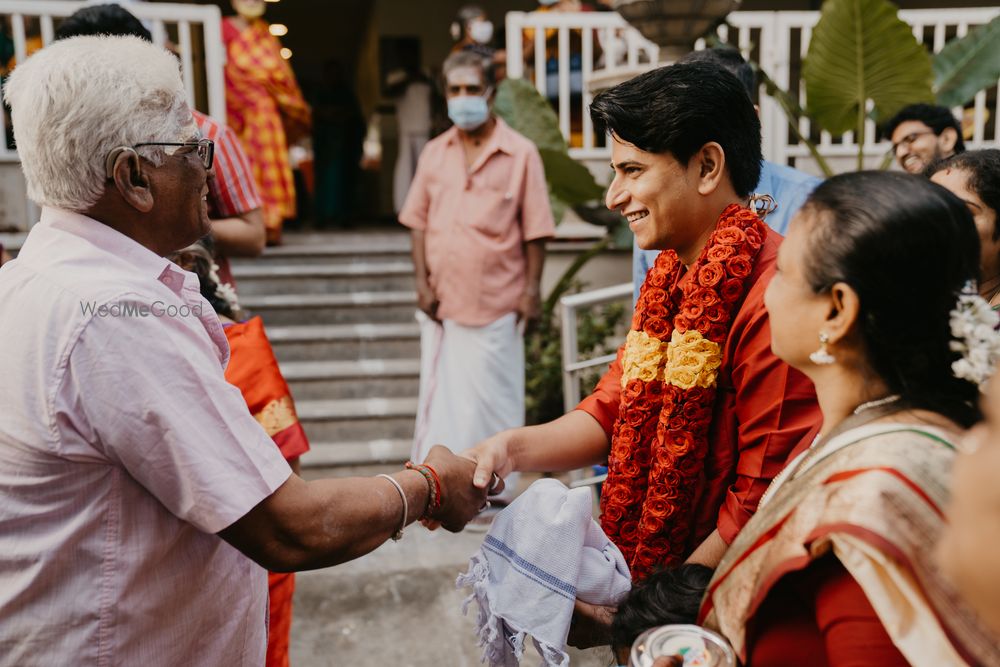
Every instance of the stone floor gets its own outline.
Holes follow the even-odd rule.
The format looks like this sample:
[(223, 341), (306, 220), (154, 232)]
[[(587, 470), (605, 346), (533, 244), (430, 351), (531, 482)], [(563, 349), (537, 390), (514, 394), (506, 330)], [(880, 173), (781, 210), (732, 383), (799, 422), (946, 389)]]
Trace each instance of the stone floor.
[[(359, 666), (366, 667), (473, 667), (480, 664), (481, 650), (477, 647), (473, 623), (473, 608), (465, 618), (460, 610), (466, 593), (455, 589), (455, 580), (484, 538), (484, 532), (449, 533), (442, 530), (432, 532), (413, 524), (398, 543), (388, 542), (363, 558), (331, 568), (298, 574), (292, 637), (291, 663), (293, 667)], [(609, 649), (569, 650), (573, 667), (605, 667), (613, 663)], [(535, 667), (541, 663), (532, 647), (521, 665)], [(375, 469), (355, 469), (354, 474), (368, 474)]]

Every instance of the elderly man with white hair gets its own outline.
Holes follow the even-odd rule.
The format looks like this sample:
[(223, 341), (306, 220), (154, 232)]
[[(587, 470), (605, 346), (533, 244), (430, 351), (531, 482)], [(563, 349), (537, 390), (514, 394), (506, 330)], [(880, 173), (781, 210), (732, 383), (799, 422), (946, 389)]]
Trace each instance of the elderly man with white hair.
[(206, 178), (212, 162), (212, 143), (196, 136), (175, 57), (137, 38), (80, 37), (54, 43), (17, 66), (5, 89), (30, 198), (42, 206), (41, 220), (32, 229), (18, 258), (0, 268), (0, 601), (0, 665), (263, 665), (266, 642), (266, 568), (283, 571), (329, 566), (367, 553), (421, 516), (457, 531), (484, 505), (484, 494), (471, 485), (473, 463), (437, 447), (422, 466), (375, 478), (304, 481), (292, 473), (275, 446), (222, 373), (229, 351), (220, 322), (199, 293), (197, 278), (162, 257), (207, 233)]

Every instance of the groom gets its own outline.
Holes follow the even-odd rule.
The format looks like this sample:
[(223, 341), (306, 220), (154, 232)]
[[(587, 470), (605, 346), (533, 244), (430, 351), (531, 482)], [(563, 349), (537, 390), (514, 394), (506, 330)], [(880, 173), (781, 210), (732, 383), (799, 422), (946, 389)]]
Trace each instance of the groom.
[(503, 431), (465, 453), (478, 462), (476, 484), (485, 489), (492, 472), (569, 470), (608, 460), (610, 471), (601, 496), (602, 528), (624, 553), (635, 579), (641, 580), (655, 568), (690, 561), (714, 567), (794, 448), (814, 433), (821, 421), (810, 381), (772, 355), (763, 293), (773, 272), (780, 239), (746, 206), (761, 169), (760, 124), (746, 90), (732, 74), (712, 63), (689, 63), (655, 69), (600, 94), (590, 108), (595, 125), (611, 133), (613, 179), (606, 197), (607, 206), (625, 214), (641, 248), (662, 250), (641, 289), (628, 339), (593, 393), (573, 411), (548, 424)]

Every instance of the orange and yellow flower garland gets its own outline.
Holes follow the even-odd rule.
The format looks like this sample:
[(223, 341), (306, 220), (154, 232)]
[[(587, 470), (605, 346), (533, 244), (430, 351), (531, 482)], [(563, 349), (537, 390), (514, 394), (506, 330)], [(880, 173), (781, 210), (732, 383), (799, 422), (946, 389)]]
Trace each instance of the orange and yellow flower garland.
[(747, 280), (766, 234), (766, 226), (753, 212), (734, 204), (725, 210), (683, 287), (678, 285), (683, 265), (674, 251), (661, 252), (643, 284), (622, 358), (622, 391), (618, 418), (613, 429), (608, 478), (601, 493), (602, 528), (621, 550), (629, 563), (634, 581), (642, 579), (659, 566), (680, 564), (692, 547), (692, 516), (708, 446), (708, 433), (715, 403), (717, 374), (732, 318), (745, 293)]

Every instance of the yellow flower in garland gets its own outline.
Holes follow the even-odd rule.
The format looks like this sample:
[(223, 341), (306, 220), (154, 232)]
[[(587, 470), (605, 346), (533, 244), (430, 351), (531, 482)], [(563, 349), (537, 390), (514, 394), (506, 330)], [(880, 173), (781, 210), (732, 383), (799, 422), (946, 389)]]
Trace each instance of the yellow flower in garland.
[(644, 382), (648, 382), (663, 378), (663, 371), (667, 356), (667, 344), (653, 337), (642, 331), (632, 330), (627, 335), (622, 363), (623, 372), (621, 381), (623, 389), (632, 379), (638, 379)]
[(697, 330), (691, 330), (681, 333), (675, 329), (672, 333), (670, 342), (667, 346), (667, 363), (664, 369), (664, 381), (687, 391), (696, 385), (706, 389), (714, 385), (722, 359), (720, 345), (703, 337)]

